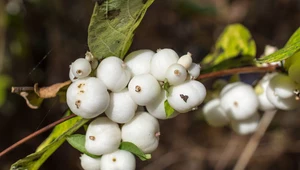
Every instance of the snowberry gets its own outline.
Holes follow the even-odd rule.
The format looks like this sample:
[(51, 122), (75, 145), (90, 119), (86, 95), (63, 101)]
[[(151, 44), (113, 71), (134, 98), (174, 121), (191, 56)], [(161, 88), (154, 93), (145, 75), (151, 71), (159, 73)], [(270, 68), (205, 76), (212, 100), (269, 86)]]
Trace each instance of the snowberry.
[(205, 104), (203, 108), (203, 113), (204, 117), (208, 124), (214, 127), (221, 127), (227, 125), (229, 122), (229, 120), (225, 111), (220, 105), (220, 99), (216, 98), (217, 99), (214, 99)]
[[(152, 101), (148, 104), (146, 106), (147, 111), (153, 116), (158, 119), (167, 119), (165, 110), (164, 103), (167, 98), (166, 95), (166, 91), (162, 91), (164, 92), (161, 92), (158, 98)], [(176, 110), (171, 117), (168, 118), (173, 118), (177, 116), (179, 114)]]
[(266, 92), (269, 85), (270, 79), (276, 75), (278, 73), (267, 73), (258, 83), (255, 87), (255, 91), (257, 95), (259, 103), (259, 110), (265, 111), (269, 110), (273, 110), (277, 108), (271, 103), (267, 97), (267, 93)]
[(108, 89), (114, 92), (118, 92), (124, 89), (127, 85), (131, 77), (131, 74), (125, 63), (119, 58), (115, 57), (107, 57), (100, 63), (97, 69), (97, 77), (101, 79), (103, 81), (107, 88)]
[(124, 61), (128, 67), (132, 74), (132, 76), (133, 76), (150, 73), (150, 68), (151, 60), (154, 54), (155, 54), (153, 51), (149, 50), (139, 50), (132, 52), (126, 56), (125, 60)]
[(288, 76), (294, 81), (299, 84), (300, 84), (300, 58), (297, 60), (299, 60), (298, 62), (291, 64), (291, 66), (289, 68), (288, 72)]
[(87, 119), (96, 117), (97, 116), (104, 112), (108, 106), (109, 102), (109, 94), (107, 91), (106, 87), (100, 79), (93, 77), (88, 77), (83, 79), (79, 79), (71, 84), (68, 88), (66, 96), (67, 99), (67, 103), (69, 107), (73, 113)]
[(80, 59), (75, 60), (71, 65), (72, 72), (75, 77), (79, 78), (83, 78), (88, 76), (91, 72), (91, 66), (88, 60), (87, 60), (83, 58), (78, 58)]
[(259, 103), (255, 92), (251, 85), (239, 82), (236, 83), (232, 83), (228, 85), (225, 86), (222, 90), (220, 95), (221, 97), (221, 106), (228, 114), (232, 119), (237, 120), (243, 120), (248, 118), (255, 114), (255, 113), (258, 108)]
[(145, 153), (150, 153), (154, 151), (157, 147), (159, 142), (159, 138), (160, 132), (158, 120), (146, 112), (137, 112), (136, 115), (130, 122), (126, 123), (122, 126), (122, 140), (134, 143), (137, 146)]
[(170, 87), (169, 92), (168, 101), (171, 106), (177, 111), (181, 113), (185, 113), (194, 109), (202, 103), (206, 95), (206, 90), (203, 84), (198, 81), (192, 80), (188, 80), (190, 81), (187, 81), (182, 84)]
[(294, 96), (294, 90), (297, 89), (297, 85), (288, 75), (282, 74), (278, 74), (272, 78), (269, 85), (277, 96), (281, 98), (289, 98)]
[(100, 155), (109, 153), (113, 152), (117, 150), (120, 144), (121, 140), (121, 132), (118, 124), (112, 121), (106, 117), (99, 117), (92, 121), (89, 125), (86, 133), (85, 146), (86, 150), (90, 153), (96, 155)]
[(72, 71), (72, 67), (70, 65), (69, 75), (69, 79), (73, 82), (77, 80), (79, 78), (75, 77), (75, 76)]
[(156, 79), (160, 81), (164, 81), (165, 79), (165, 74), (169, 66), (177, 62), (179, 58), (179, 57), (175, 51), (171, 49), (169, 49), (165, 48), (167, 49), (162, 49), (158, 50), (156, 54), (153, 55), (151, 62), (151, 73)]
[(101, 161), (100, 163), (101, 158), (93, 158), (85, 154), (82, 154), (80, 158), (81, 162), (81, 167), (85, 170), (100, 170), (100, 165)]
[(290, 69), (288, 68), (293, 64), (300, 65), (298, 64), (300, 61), (300, 57), (299, 59), (300, 55), (300, 51), (299, 51), (295, 53), (290, 57), (285, 60), (284, 66), (286, 69)]
[(170, 65), (166, 72), (166, 75), (165, 76), (168, 81), (170, 85), (177, 85), (182, 83), (186, 80), (187, 76), (187, 72), (185, 68), (181, 65), (176, 63), (171, 65)]
[(181, 56), (177, 62), (178, 64), (182, 65), (185, 69), (189, 69), (192, 64), (192, 56), (191, 58), (192, 54), (188, 52), (186, 55)]
[(255, 113), (255, 114), (248, 118), (244, 120), (239, 121), (233, 120), (231, 122), (231, 128), (237, 133), (241, 135), (245, 135), (250, 134), (256, 131), (257, 128), (259, 124), (260, 118), (259, 114), (257, 113)]
[(295, 97), (293, 96), (289, 98), (283, 98), (279, 97), (275, 91), (269, 86), (266, 91), (266, 95), (268, 99), (272, 104), (276, 106), (276, 108), (283, 110), (292, 110), (297, 108), (299, 104), (299, 101), (295, 99)]
[(137, 104), (133, 101), (129, 94), (129, 92), (127, 88), (126, 88), (119, 92), (113, 93), (115, 92), (110, 93), (110, 103), (108, 107), (105, 112), (106, 115), (113, 121), (119, 123), (125, 123), (129, 121), (133, 118), (137, 108)]
[(193, 62), (188, 70), (189, 76), (190, 74), (190, 79), (193, 80), (198, 78), (199, 77), (201, 68), (199, 64), (194, 63)]
[(156, 98), (157, 98), (161, 91), (161, 87), (156, 79), (150, 74), (141, 74), (143, 75), (138, 75), (133, 77), (129, 83), (128, 87), (131, 98), (139, 105), (144, 106), (146, 105)]
[(101, 164), (100, 169), (103, 170), (135, 170), (136, 165), (136, 161), (134, 155), (131, 153), (127, 151), (123, 150), (118, 150), (116, 151), (111, 153), (105, 154), (101, 157)]

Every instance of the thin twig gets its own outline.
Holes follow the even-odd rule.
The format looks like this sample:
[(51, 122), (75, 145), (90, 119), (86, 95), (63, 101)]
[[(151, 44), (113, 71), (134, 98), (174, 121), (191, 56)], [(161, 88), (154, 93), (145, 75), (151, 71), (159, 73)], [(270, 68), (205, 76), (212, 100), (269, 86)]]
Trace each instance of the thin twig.
[(274, 117), (277, 111), (275, 110), (273, 111), (266, 111), (263, 116), (260, 122), (259, 126), (257, 130), (252, 136), (248, 142), (234, 168), (234, 170), (244, 170), (249, 162), (255, 151), (256, 150), (261, 139), (264, 135), (267, 129)]
[(22, 144), (35, 137), (49, 130), (55, 126), (59, 124), (76, 116), (75, 114), (72, 114), (66, 117), (64, 117), (54, 122), (39, 130), (31, 134), (17, 142), (1, 152), (0, 154), (0, 158), (4, 155), (16, 148)]
[(34, 87), (12, 87), (11, 90), (12, 93), (19, 93), (25, 91), (34, 91)]
[(200, 74), (200, 76), (196, 79), (198, 80), (207, 78), (218, 77), (234, 74), (238, 73), (239, 74), (250, 73), (261, 72), (265, 72), (274, 71), (279, 67), (276, 65), (269, 65), (271, 66), (263, 67), (258, 67), (254, 66), (248, 67), (236, 68), (224, 70), (208, 73), (204, 74)]

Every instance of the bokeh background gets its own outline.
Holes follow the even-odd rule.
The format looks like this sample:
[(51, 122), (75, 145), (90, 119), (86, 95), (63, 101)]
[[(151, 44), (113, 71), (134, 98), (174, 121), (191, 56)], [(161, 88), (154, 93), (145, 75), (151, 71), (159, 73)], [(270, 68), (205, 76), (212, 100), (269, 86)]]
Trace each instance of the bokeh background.
[[(69, 64), (77, 58), (82, 57), (88, 49), (87, 42), (87, 30), (94, 3), (93, 0), (0, 0), (0, 146), (0, 151), (29, 134), (60, 118), (66, 108), (66, 103), (60, 103), (57, 98), (46, 100), (39, 109), (33, 110), (28, 108), (23, 98), (15, 94), (10, 93), (10, 86), (31, 86), (35, 83), (45, 86), (68, 80)], [(249, 29), (257, 45), (258, 57), (262, 52), (266, 44), (282, 47), (290, 36), (300, 25), (300, 0), (156, 0), (146, 13), (145, 17), (137, 31), (130, 51), (141, 49), (173, 48), (180, 54), (191, 52), (195, 61), (200, 61), (211, 49), (218, 36), (226, 25), (232, 23), (242, 23)], [(198, 113), (183, 114), (171, 120), (161, 121), (161, 138), (159, 148), (153, 153), (151, 161), (137, 161), (137, 170), (191, 170), (230, 169), (234, 166), (250, 136), (239, 136), (235, 134), (228, 128), (213, 128), (207, 125)], [(276, 169), (289, 170), (300, 169), (300, 115), (298, 111), (286, 113), (278, 113), (272, 123), (251, 160), (247, 169), (256, 170)], [(47, 161), (40, 169), (45, 170), (80, 170), (79, 153), (65, 142)], [(0, 170), (7, 170), (16, 161), (35, 151), (36, 147), (45, 139), (50, 132), (46, 132), (24, 144), (6, 155), (0, 158)]]

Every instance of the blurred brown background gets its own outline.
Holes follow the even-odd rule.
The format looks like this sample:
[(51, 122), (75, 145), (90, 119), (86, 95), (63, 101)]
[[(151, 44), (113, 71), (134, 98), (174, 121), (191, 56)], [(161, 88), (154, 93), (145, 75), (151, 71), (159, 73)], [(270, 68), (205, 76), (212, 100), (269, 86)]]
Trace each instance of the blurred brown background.
[[(94, 3), (90, 0), (43, 0), (0, 0), (0, 68), (1, 74), (10, 77), (14, 86), (30, 86), (37, 82), (41, 85), (47, 85), (68, 80), (69, 64), (77, 58), (83, 57), (87, 49), (87, 30)], [(300, 0), (295, 0), (156, 0), (149, 10), (137, 31), (130, 51), (145, 48), (154, 50), (166, 47), (175, 49), (181, 55), (188, 51), (193, 54), (194, 60), (199, 61), (209, 52), (219, 34), (227, 24), (239, 22), (245, 25), (251, 32), (256, 42), (259, 56), (263, 51), (264, 46), (268, 44), (282, 47), (289, 37), (300, 25)], [(152, 155), (153, 159), (145, 162), (137, 161), (137, 170), (206, 170), (218, 168), (232, 169), (250, 136), (237, 136), (228, 128), (212, 128), (205, 123), (197, 113), (190, 113), (181, 115), (171, 120), (161, 121), (161, 128), (162, 134), (159, 147)], [(255, 170), (276, 169), (289, 170), (300, 169), (300, 117), (299, 112), (277, 114), (271, 125), (250, 162), (247, 169)], [(9, 86), (0, 93), (7, 92), (4, 103), (0, 109), (0, 151), (36, 130), (60, 118), (67, 105), (59, 103), (58, 99), (52, 99), (45, 101), (40, 109), (36, 110), (29, 109), (22, 98), (14, 94), (9, 94), (10, 88)], [(80, 169), (79, 157), (80, 153), (66, 143), (57, 150), (42, 167), (41, 170), (53, 170)], [(7, 170), (12, 163), (35, 151), (36, 147), (48, 136), (49, 132), (43, 134), (24, 144), (0, 159), (0, 170)]]

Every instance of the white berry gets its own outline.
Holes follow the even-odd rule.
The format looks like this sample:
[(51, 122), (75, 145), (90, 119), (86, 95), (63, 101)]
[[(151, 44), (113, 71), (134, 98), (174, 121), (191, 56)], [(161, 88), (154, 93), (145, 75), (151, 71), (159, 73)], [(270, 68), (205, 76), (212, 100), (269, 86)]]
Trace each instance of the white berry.
[(187, 76), (187, 72), (185, 68), (181, 65), (176, 63), (171, 65), (170, 65), (166, 72), (165, 78), (167, 79), (170, 85), (177, 85), (182, 83), (186, 80)]
[(130, 96), (138, 105), (143, 106), (147, 105), (147, 104), (156, 99), (159, 95), (161, 91), (161, 88), (157, 80), (150, 74), (141, 74), (143, 75), (138, 75), (133, 77), (129, 83), (128, 87)]
[(110, 118), (113, 121), (119, 123), (125, 123), (129, 121), (133, 118), (137, 108), (137, 104), (133, 101), (129, 94), (129, 92), (127, 88), (126, 88), (119, 92), (113, 93), (115, 92), (110, 93), (110, 103), (108, 107), (105, 112), (105, 113), (109, 119)]
[(297, 85), (288, 75), (282, 74), (278, 74), (272, 78), (269, 85), (277, 96), (281, 98), (289, 98), (294, 96), (294, 90), (297, 89)]
[(208, 124), (214, 127), (221, 127), (227, 125), (229, 122), (229, 120), (225, 111), (220, 105), (220, 99), (216, 98), (217, 99), (214, 99), (205, 104), (203, 108), (203, 113), (204, 117)]
[(100, 170), (100, 165), (101, 161), (100, 163), (101, 158), (93, 158), (85, 154), (82, 154), (80, 158), (81, 162), (81, 167), (85, 170)]
[(255, 114), (255, 113), (258, 108), (259, 103), (255, 92), (251, 86), (247, 84), (239, 82), (235, 83), (232, 83), (228, 85), (227, 84), (221, 92), (221, 106), (228, 114), (232, 119), (237, 120), (244, 120), (250, 117)]
[(109, 100), (110, 98), (105, 85), (104, 85), (100, 79), (93, 77), (87, 77), (89, 78), (79, 79), (71, 84), (68, 88), (66, 96), (67, 102), (67, 103), (69, 107), (73, 113), (87, 119), (96, 117), (105, 111), (109, 104)]
[(272, 104), (276, 106), (276, 108), (283, 110), (292, 110), (297, 108), (299, 104), (299, 101), (295, 99), (295, 97), (293, 96), (289, 98), (283, 98), (279, 97), (275, 91), (269, 86), (266, 91), (266, 95), (268, 99)]
[(134, 155), (131, 153), (127, 151), (123, 150), (118, 150), (116, 151), (111, 153), (105, 154), (101, 157), (101, 170), (135, 170), (136, 165), (136, 161)]
[(192, 64), (192, 56), (191, 58), (192, 54), (188, 52), (186, 55), (181, 56), (177, 62), (179, 64), (183, 66), (184, 67), (186, 68), (184, 69), (189, 69)]
[(115, 57), (107, 57), (100, 63), (97, 69), (97, 77), (101, 79), (103, 81), (107, 88), (108, 89), (114, 92), (118, 92), (124, 89), (127, 85), (131, 77), (131, 74), (125, 63), (119, 58)]
[(139, 50), (132, 52), (126, 56), (125, 60), (124, 61), (128, 67), (132, 74), (132, 76), (133, 76), (150, 73), (150, 69), (151, 61), (152, 58), (155, 53), (153, 51), (149, 50)]
[(79, 78), (83, 78), (88, 76), (91, 72), (91, 66), (88, 60), (87, 60), (83, 58), (78, 58), (80, 59), (75, 60), (71, 65), (72, 72), (75, 77)]
[(198, 81), (192, 80), (188, 80), (190, 81), (187, 81), (182, 84), (170, 87), (169, 92), (168, 101), (171, 106), (177, 111), (181, 113), (185, 113), (194, 109), (202, 103), (206, 95), (206, 90), (203, 84)]
[(165, 74), (169, 66), (177, 62), (179, 58), (179, 57), (175, 51), (171, 49), (169, 49), (165, 48), (167, 49), (162, 49), (158, 50), (156, 54), (153, 55), (151, 62), (151, 73), (156, 79), (160, 81), (164, 81), (165, 77)]
[(190, 79), (193, 80), (198, 78), (200, 74), (200, 70), (201, 70), (200, 64), (192, 63), (189, 69), (188, 70), (189, 76), (190, 74)]
[(137, 146), (145, 153), (150, 153), (154, 151), (157, 148), (159, 141), (160, 130), (158, 120), (146, 112), (137, 112), (135, 117), (129, 122), (124, 124), (122, 127), (122, 140), (125, 141), (134, 143)]
[(245, 135), (250, 134), (256, 131), (257, 128), (259, 124), (260, 118), (259, 114), (257, 113), (256, 113), (250, 117), (246, 119), (241, 121), (237, 121), (233, 120), (231, 122), (231, 126), (233, 130), (234, 131), (239, 134), (241, 135)]
[(89, 125), (86, 134), (85, 147), (88, 152), (95, 155), (100, 155), (109, 153), (113, 152), (117, 150), (120, 144), (121, 140), (121, 132), (118, 124), (112, 121), (106, 117), (99, 117), (92, 121)]
[(164, 91), (160, 93), (159, 97), (148, 104), (146, 106), (147, 111), (153, 116), (158, 119), (167, 119), (176, 117), (179, 113), (176, 111), (175, 110), (171, 117), (167, 118), (166, 115), (164, 104), (165, 100), (167, 99), (165, 90)]

